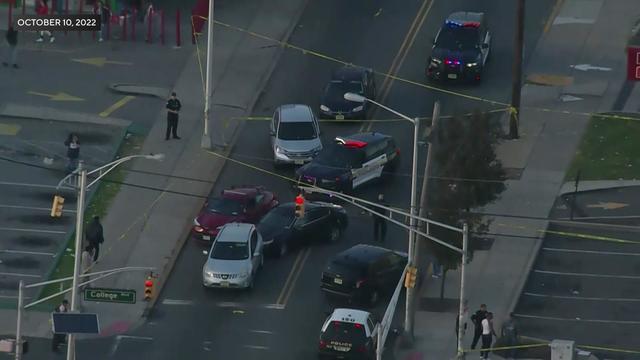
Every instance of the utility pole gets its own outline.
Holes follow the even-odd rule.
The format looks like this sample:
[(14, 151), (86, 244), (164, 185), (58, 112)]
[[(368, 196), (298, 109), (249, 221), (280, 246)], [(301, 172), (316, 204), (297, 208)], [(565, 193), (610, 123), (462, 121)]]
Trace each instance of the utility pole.
[(464, 328), (464, 310), (466, 302), (466, 292), (465, 285), (466, 271), (466, 267), (468, 260), (468, 227), (467, 223), (463, 223), (463, 230), (462, 234), (463, 238), (462, 255), (461, 268), (460, 291), (460, 298), (458, 318), (459, 324), (458, 328), (457, 359), (464, 359), (464, 354), (462, 342), (463, 342)]
[(201, 147), (207, 149), (211, 149), (211, 138), (209, 132), (209, 123), (211, 119), (211, 102), (213, 87), (213, 39), (214, 17), (214, 0), (209, 0), (209, 8), (207, 22), (208, 22), (207, 45), (206, 75), (205, 92), (204, 126), (201, 142)]
[[(79, 189), (79, 193), (77, 201), (76, 223), (75, 238), (75, 251), (73, 279), (72, 281), (71, 312), (77, 311), (78, 305), (78, 292), (81, 255), (83, 233), (84, 209), (86, 189), (87, 173), (86, 169), (83, 169), (83, 164), (81, 160), (78, 165)], [(67, 360), (75, 360), (75, 334), (69, 334), (68, 339)]]
[(512, 108), (510, 112), (509, 125), (509, 137), (512, 139), (519, 139), (519, 123), (518, 125), (520, 115), (523, 59), (524, 35), (525, 7), (525, 0), (517, 0), (516, 28), (514, 42), (514, 51), (512, 69), (512, 91), (511, 104)]
[(24, 294), (23, 296), (24, 288), (24, 284), (23, 280), (20, 280), (19, 283), (18, 299), (17, 320), (16, 336), (15, 351), (15, 360), (22, 360), (22, 354), (23, 350), (22, 346), (21, 325), (23, 310), (23, 302)]
[[(416, 117), (413, 121), (414, 126), (413, 149), (411, 187), (410, 212), (412, 216), (409, 225), (412, 230), (409, 233), (408, 256), (408, 263), (409, 267), (416, 267), (416, 236), (415, 232), (417, 225), (417, 221), (415, 217), (417, 213), (417, 170), (418, 148), (419, 130), (420, 119)], [(415, 288), (412, 287), (407, 288), (405, 310), (405, 332), (408, 336), (408, 340), (412, 343), (414, 332), (414, 316), (413, 316), (415, 305)]]

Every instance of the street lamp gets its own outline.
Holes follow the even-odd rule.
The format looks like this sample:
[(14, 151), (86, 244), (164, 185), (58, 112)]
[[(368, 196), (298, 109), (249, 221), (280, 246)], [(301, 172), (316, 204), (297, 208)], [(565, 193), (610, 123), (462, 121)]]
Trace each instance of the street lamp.
[[(417, 204), (417, 171), (418, 149), (419, 125), (420, 123), (419, 118), (411, 118), (386, 106), (359, 94), (349, 92), (344, 94), (344, 100), (361, 103), (369, 102), (378, 106), (414, 124), (413, 155), (412, 164), (411, 187), (410, 212), (412, 216), (410, 219), (410, 227), (415, 230), (416, 226)], [(415, 288), (407, 288), (405, 316), (405, 332), (409, 334), (409, 338), (413, 339), (413, 313), (415, 297)], [(408, 257), (408, 266), (416, 266), (415, 261), (416, 257), (415, 240), (415, 232), (410, 230), (409, 234)]]
[[(78, 192), (76, 219), (74, 264), (73, 281), (72, 279), (71, 313), (77, 309), (78, 301), (79, 274), (80, 270), (82, 240), (83, 230), (84, 208), (86, 190), (96, 183), (116, 167), (121, 164), (136, 158), (141, 158), (159, 161), (164, 159), (164, 154), (150, 154), (146, 155), (134, 155), (123, 157), (100, 167), (89, 172), (84, 168), (81, 160), (77, 169), (72, 173), (68, 175), (60, 181), (57, 187), (58, 188), (74, 175), (78, 176), (79, 180), (75, 188)], [(75, 360), (75, 334), (69, 334), (68, 339), (68, 345), (67, 360)], [(91, 183), (87, 184), (87, 175), (99, 174)]]
[(213, 88), (213, 38), (214, 16), (214, 0), (209, 0), (209, 5), (207, 21), (208, 22), (207, 45), (206, 73), (205, 92), (204, 124), (201, 142), (201, 147), (205, 149), (211, 149), (211, 138), (209, 132), (209, 125), (211, 105), (211, 100)]

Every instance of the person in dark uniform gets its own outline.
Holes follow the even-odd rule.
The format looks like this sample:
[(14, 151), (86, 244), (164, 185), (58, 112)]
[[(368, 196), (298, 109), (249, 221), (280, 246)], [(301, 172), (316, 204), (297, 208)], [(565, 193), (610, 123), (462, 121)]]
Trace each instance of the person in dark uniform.
[(174, 139), (181, 139), (177, 134), (178, 118), (178, 114), (181, 108), (181, 103), (177, 98), (175, 92), (172, 92), (171, 96), (167, 102), (166, 107), (168, 109), (167, 118), (167, 125), (165, 141), (169, 139), (171, 133)]
[[(386, 236), (387, 228), (387, 220), (379, 215), (372, 214), (374, 223), (374, 240), (380, 242), (384, 242)], [(388, 207), (388, 204), (384, 200), (384, 195), (379, 193), (378, 198), (378, 203), (379, 205)], [(379, 213), (384, 214), (388, 212), (381, 208), (375, 207), (374, 210)]]
[(101, 225), (99, 216), (94, 216), (92, 222), (87, 226), (86, 233), (86, 238), (89, 244), (93, 250), (93, 262), (98, 261), (100, 245), (104, 242), (103, 230), (103, 226)]
[(470, 317), (474, 325), (474, 335), (473, 340), (471, 345), (471, 349), (475, 349), (480, 338), (482, 334), (482, 321), (486, 318), (487, 312), (487, 308), (485, 304), (481, 304), (480, 309), (476, 311), (477, 312)]

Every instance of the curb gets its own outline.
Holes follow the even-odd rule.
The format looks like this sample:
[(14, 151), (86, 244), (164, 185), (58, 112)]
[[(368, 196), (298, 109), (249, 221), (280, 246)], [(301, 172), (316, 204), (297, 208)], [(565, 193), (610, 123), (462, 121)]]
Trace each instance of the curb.
[(0, 116), (8, 117), (23, 118), (52, 121), (85, 123), (101, 125), (108, 125), (127, 128), (133, 123), (131, 121), (117, 118), (107, 117), (101, 117), (95, 114), (60, 110), (55, 108), (43, 107), (33, 107), (17, 104), (7, 104), (0, 108)]
[(134, 95), (152, 96), (160, 98), (166, 101), (171, 91), (171, 89), (160, 87), (146, 86), (137, 84), (117, 83), (112, 83), (107, 87), (112, 91), (118, 93)]

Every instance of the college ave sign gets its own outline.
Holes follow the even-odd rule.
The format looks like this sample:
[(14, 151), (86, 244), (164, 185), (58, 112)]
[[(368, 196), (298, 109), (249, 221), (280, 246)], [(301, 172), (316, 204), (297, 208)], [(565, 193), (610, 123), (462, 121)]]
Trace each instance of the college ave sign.
[(117, 303), (136, 304), (136, 291), (134, 290), (115, 289), (99, 288), (84, 288), (84, 300), (89, 301), (110, 302)]

